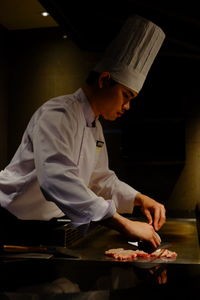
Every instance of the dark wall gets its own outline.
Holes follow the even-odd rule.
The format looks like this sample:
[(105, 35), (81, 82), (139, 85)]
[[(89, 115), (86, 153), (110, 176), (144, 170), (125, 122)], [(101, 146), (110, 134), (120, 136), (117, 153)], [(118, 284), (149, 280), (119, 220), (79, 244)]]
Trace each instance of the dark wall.
[(9, 48), (7, 53), (9, 60), (9, 85), (8, 89), (9, 105), (9, 113), (8, 132), (9, 136), (8, 145), (8, 161), (11, 159), (21, 140), (22, 135), (33, 112), (43, 103), (53, 97), (64, 94), (73, 92), (82, 85), (86, 75), (89, 72), (90, 66), (94, 62), (95, 56), (86, 52), (82, 53), (74, 44), (70, 39), (63, 39), (63, 31), (58, 27), (52, 28), (44, 28), (28, 30), (18, 30), (9, 32)]

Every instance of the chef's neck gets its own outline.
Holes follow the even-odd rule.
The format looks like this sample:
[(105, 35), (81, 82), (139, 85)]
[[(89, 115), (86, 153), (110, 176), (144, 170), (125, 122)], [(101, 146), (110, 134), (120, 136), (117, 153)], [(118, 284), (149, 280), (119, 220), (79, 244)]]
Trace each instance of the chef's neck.
[(98, 117), (100, 114), (98, 107), (99, 107), (99, 103), (97, 95), (96, 88), (93, 86), (86, 84), (82, 87), (82, 89), (86, 96), (95, 115), (95, 117)]

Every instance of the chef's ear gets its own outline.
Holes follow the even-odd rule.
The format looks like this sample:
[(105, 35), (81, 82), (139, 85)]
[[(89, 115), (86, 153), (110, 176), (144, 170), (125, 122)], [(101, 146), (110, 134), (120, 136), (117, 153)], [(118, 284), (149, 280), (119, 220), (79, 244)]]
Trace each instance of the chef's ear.
[(102, 72), (99, 77), (98, 83), (100, 88), (104, 88), (103, 87), (108, 85), (109, 79), (110, 81), (111, 76), (109, 72)]

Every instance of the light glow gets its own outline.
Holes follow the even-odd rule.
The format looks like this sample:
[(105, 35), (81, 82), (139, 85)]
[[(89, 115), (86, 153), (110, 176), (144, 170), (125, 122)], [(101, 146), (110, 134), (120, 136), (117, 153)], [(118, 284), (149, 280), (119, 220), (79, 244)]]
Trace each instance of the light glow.
[(49, 13), (47, 12), (42, 12), (41, 15), (45, 17), (49, 15)]

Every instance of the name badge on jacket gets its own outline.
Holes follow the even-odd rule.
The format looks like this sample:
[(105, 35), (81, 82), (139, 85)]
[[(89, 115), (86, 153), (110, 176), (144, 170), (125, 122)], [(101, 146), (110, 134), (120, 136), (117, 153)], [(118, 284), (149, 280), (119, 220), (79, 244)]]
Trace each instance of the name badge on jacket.
[(98, 148), (102, 148), (104, 144), (104, 142), (102, 141), (97, 140), (96, 143), (96, 147)]

